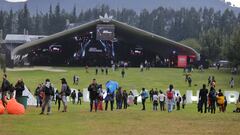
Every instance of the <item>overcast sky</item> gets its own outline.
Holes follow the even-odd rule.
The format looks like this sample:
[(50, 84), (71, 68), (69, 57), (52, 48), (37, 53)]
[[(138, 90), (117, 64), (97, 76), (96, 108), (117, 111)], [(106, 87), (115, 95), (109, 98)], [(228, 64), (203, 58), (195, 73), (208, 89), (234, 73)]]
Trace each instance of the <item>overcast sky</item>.
[[(240, 0), (226, 0), (224, 1), (230, 2), (234, 5), (238, 7), (240, 7)], [(14, 2), (24, 2), (28, 0), (7, 0), (5, 1)]]
[(238, 7), (240, 7), (240, 0), (226, 0), (224, 1), (230, 2), (234, 5)]

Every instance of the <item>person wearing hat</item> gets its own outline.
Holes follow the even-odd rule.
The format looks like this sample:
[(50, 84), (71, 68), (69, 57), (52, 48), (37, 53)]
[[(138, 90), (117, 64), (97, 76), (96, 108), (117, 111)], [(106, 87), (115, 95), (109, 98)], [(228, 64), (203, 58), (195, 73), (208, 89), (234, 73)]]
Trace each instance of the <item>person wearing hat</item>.
[(63, 79), (60, 79), (62, 84), (61, 89), (61, 95), (62, 101), (64, 108), (62, 112), (67, 112), (67, 97), (66, 92), (68, 88), (67, 82), (65, 78), (61, 78)]
[(91, 84), (90, 84), (88, 88), (90, 101), (90, 112), (92, 112), (93, 105), (93, 101), (95, 105), (95, 113), (97, 111), (98, 99), (99, 92), (98, 94), (99, 85), (97, 83), (96, 79), (93, 79)]
[(49, 79), (46, 79), (45, 84), (43, 88), (44, 95), (45, 95), (43, 99), (43, 101), (42, 110), (40, 114), (44, 114), (44, 113), (46, 106), (48, 106), (47, 111), (47, 115), (49, 115), (51, 111), (51, 97), (54, 93), (54, 90), (52, 86), (51, 87), (51, 83)]

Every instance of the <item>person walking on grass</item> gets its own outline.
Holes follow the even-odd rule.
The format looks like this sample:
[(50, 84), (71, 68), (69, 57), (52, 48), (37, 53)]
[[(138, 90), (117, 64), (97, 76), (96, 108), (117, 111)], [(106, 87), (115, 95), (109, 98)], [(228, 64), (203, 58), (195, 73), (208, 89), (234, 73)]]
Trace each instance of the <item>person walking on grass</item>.
[(2, 93), (1, 97), (2, 95), (2, 100), (4, 108), (7, 104), (6, 98), (7, 94), (8, 90), (9, 92), (10, 87), (10, 83), (7, 79), (7, 75), (5, 73), (3, 76), (2, 86), (1, 87)]
[(114, 92), (110, 92), (109, 87), (107, 90), (107, 96), (105, 98), (105, 111), (109, 110), (108, 109), (108, 104), (110, 101), (111, 111), (113, 111), (114, 99)]
[(75, 104), (76, 94), (75, 90), (73, 90), (72, 94), (71, 92), (72, 103)]
[(40, 93), (42, 89), (42, 84), (39, 84), (35, 90), (34, 96), (36, 97), (37, 103), (36, 107), (40, 106), (40, 108), (42, 104), (41, 100), (42, 100), (40, 96)]
[(192, 81), (192, 79), (189, 75), (188, 79), (188, 83), (189, 87), (191, 87)]
[(235, 87), (234, 86), (234, 78), (232, 76), (231, 79), (229, 83), (231, 88)]
[(47, 114), (48, 116), (51, 112), (51, 99), (54, 94), (54, 90), (49, 79), (46, 79), (45, 84), (43, 87), (44, 96), (43, 101), (42, 110), (40, 114), (40, 115), (44, 114), (44, 112), (47, 105)]
[(225, 112), (224, 107), (224, 96), (220, 88), (219, 91), (217, 95), (217, 103), (219, 107), (219, 111), (221, 112)]
[(90, 112), (92, 112), (93, 106), (94, 103), (95, 107), (94, 105), (95, 108), (95, 112), (97, 112), (98, 98), (98, 91), (99, 87), (96, 80), (97, 79), (93, 79), (91, 84), (90, 84), (88, 88), (90, 101)]
[(124, 67), (121, 72), (122, 79), (123, 78), (125, 77), (125, 72)]
[(142, 110), (145, 111), (146, 110), (145, 106), (145, 102), (148, 97), (148, 95), (146, 91), (145, 92), (145, 88), (142, 88), (142, 90), (140, 94), (140, 95), (142, 99)]
[(165, 96), (161, 90), (160, 91), (159, 97), (160, 109), (162, 111), (166, 110), (165, 109), (164, 104), (165, 106)]
[(216, 107), (216, 92), (214, 88), (215, 87), (211, 87), (209, 94), (210, 106), (211, 113), (214, 113), (215, 115)]
[(154, 91), (153, 96), (153, 111), (157, 111), (158, 106), (158, 102), (159, 98), (158, 93), (157, 91)]
[(78, 99), (77, 104), (79, 104), (79, 102), (81, 106), (81, 97), (83, 96), (83, 95), (81, 91), (80, 90), (79, 88), (78, 90)]
[(61, 95), (63, 106), (64, 107), (62, 112), (67, 112), (67, 95), (68, 97), (71, 93), (71, 91), (68, 85), (67, 86), (67, 82), (65, 78), (62, 78), (61, 81), (62, 84), (61, 89)]
[(186, 104), (186, 97), (185, 93), (182, 97), (182, 109), (184, 109)]
[(24, 83), (22, 79), (19, 79), (15, 85), (16, 94), (15, 98), (18, 99), (18, 97), (21, 97), (23, 93), (23, 92), (25, 89)]
[(127, 109), (128, 103), (127, 102), (128, 98), (128, 94), (125, 89), (123, 92), (123, 103), (124, 109)]
[(167, 95), (168, 108), (168, 112), (172, 112), (173, 108), (174, 100), (174, 94), (173, 85), (171, 84), (170, 83), (169, 88), (167, 92), (166, 91)]
[(61, 102), (61, 95), (57, 89), (55, 95), (56, 96), (55, 105), (58, 104), (58, 112), (60, 110)]
[(207, 111), (208, 96), (208, 89), (207, 89), (205, 84), (204, 83), (202, 89), (200, 89), (199, 96), (199, 103), (200, 107), (199, 110), (202, 114), (203, 112), (203, 105), (204, 107), (204, 113), (208, 112)]
[(123, 92), (121, 87), (119, 87), (116, 93), (116, 98), (117, 108), (115, 109), (122, 109), (122, 104), (123, 96)]
[(153, 96), (154, 92), (153, 88), (152, 88), (149, 93), (150, 98), (150, 102), (154, 101), (153, 100)]
[(180, 104), (182, 99), (180, 95), (179, 94), (178, 92), (177, 95), (176, 100), (177, 110), (180, 110)]

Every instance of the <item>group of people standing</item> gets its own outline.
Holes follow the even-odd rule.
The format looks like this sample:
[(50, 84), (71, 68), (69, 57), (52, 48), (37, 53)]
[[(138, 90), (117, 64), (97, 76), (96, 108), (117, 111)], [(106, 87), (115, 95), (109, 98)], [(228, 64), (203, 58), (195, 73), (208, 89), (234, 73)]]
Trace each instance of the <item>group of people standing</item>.
[[(61, 84), (61, 89), (60, 91), (56, 90), (56, 92), (50, 81), (50, 79), (46, 79), (44, 84), (39, 84), (35, 91), (35, 95), (37, 99), (37, 105), (36, 107), (40, 106), (42, 109), (41, 113), (39, 114), (44, 114), (45, 109), (47, 106), (47, 114), (49, 115), (51, 112), (51, 102), (55, 100), (55, 104), (58, 104), (58, 112), (60, 109), (61, 103), (62, 101), (63, 107), (62, 113), (63, 112), (67, 112), (67, 105), (68, 103), (67, 98), (69, 95), (72, 100), (73, 104), (75, 104), (76, 96), (77, 98), (77, 104), (81, 104), (81, 100), (82, 94), (80, 90), (79, 89), (77, 94), (74, 89), (74, 91), (71, 91), (70, 87), (69, 87), (65, 78), (62, 78), (61, 80), (62, 86)], [(78, 94), (78, 96), (75, 95)]]
[(15, 93), (15, 97), (18, 102), (19, 97), (22, 97), (23, 93), (24, 89), (25, 91), (25, 86), (23, 80), (21, 79), (18, 80), (15, 85), (12, 84), (8, 81), (7, 76), (5, 73), (3, 76), (2, 87), (1, 85), (1, 90), (2, 96), (1, 94), (2, 101), (4, 106), (6, 106), (7, 102), (7, 94), (11, 95), (10, 96), (9, 99), (14, 98), (14, 91)]
[[(219, 107), (219, 111), (221, 112), (225, 112), (226, 110), (227, 104), (227, 100), (225, 96), (223, 94), (221, 88), (217, 93), (214, 86), (211, 86), (209, 92), (204, 83), (203, 86), (199, 93), (199, 94), (198, 111), (202, 113), (204, 112), (205, 113), (209, 112), (214, 113), (216, 112), (216, 107)], [(204, 110), (203, 109), (204, 107)]]
[[(172, 112), (176, 107), (176, 110), (180, 110), (182, 103), (182, 107), (184, 110), (186, 103), (186, 98), (185, 93), (182, 97), (178, 94), (180, 93), (175, 93), (174, 89), (173, 88), (173, 84), (169, 85), (169, 89), (165, 93), (161, 90), (158, 91), (156, 88), (155, 92), (152, 88), (149, 92), (150, 98), (150, 102), (152, 102), (153, 106), (153, 111), (157, 111), (158, 110), (158, 106), (160, 107), (160, 111), (165, 111), (166, 109), (166, 105), (167, 103), (167, 108), (168, 112)], [(145, 89), (146, 88), (143, 88), (141, 94), (140, 94), (142, 98), (143, 109), (141, 110), (145, 110), (145, 102), (148, 97), (146, 92)]]

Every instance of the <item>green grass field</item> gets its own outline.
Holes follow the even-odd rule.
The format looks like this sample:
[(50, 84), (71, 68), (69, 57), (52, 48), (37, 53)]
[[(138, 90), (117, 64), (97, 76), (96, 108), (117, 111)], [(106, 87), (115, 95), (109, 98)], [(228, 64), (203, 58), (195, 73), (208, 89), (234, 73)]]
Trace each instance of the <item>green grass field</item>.
[[(163, 112), (152, 112), (152, 104), (147, 100), (147, 111), (141, 111), (141, 104), (135, 106), (131, 106), (126, 110), (120, 110), (97, 112), (89, 113), (89, 103), (83, 103), (83, 105), (73, 105), (69, 103), (68, 113), (57, 112), (56, 105), (53, 104), (52, 113), (50, 116), (45, 115), (43, 116), (38, 115), (40, 112), (40, 108), (31, 107), (26, 110), (26, 115), (20, 116), (4, 115), (0, 116), (0, 135), (63, 135), (67, 134), (78, 135), (97, 135), (121, 135), (125, 134), (134, 135), (157, 135), (161, 134), (204, 135), (235, 135), (240, 134), (240, 114), (232, 113), (232, 109), (236, 108), (234, 104), (229, 105), (226, 113), (219, 113), (218, 110), (216, 114), (201, 114), (197, 113), (196, 104), (191, 104), (187, 105), (186, 109), (179, 111), (175, 111), (171, 113)], [(138, 89), (139, 91), (143, 87), (148, 89), (155, 88), (166, 90), (169, 84), (173, 84), (176, 89), (180, 90), (182, 94), (187, 90), (191, 90), (195, 91), (201, 88), (203, 83), (207, 83), (207, 79), (209, 75), (214, 75), (217, 82), (217, 89), (230, 90), (229, 81), (232, 76), (227, 70), (222, 70), (218, 71), (211, 69), (204, 72), (195, 71), (192, 75), (193, 82), (193, 86), (189, 88), (185, 80), (182, 69), (153, 68), (149, 71), (139, 72), (139, 69), (131, 68), (126, 71), (126, 78), (121, 78), (120, 70), (113, 73), (109, 68), (110, 72), (108, 76), (99, 74), (96, 77), (94, 68), (90, 69), (88, 75), (83, 68), (61, 68), (67, 70), (67, 72), (63, 72), (29, 71), (7, 72), (10, 81), (15, 83), (18, 78), (23, 78), (25, 83), (33, 93), (36, 86), (47, 78), (49, 78), (56, 87), (60, 89), (60, 78), (65, 77), (73, 88), (86, 88), (94, 77), (97, 79), (98, 83), (105, 84), (106, 81), (111, 80), (115, 80), (119, 82), (120, 86), (127, 90), (132, 89)], [(72, 76), (75, 74), (80, 76), (80, 85), (76, 87), (72, 85)], [(231, 90), (239, 90), (240, 86), (239, 84), (240, 80), (239, 76), (234, 76), (235, 82), (235, 88)]]

